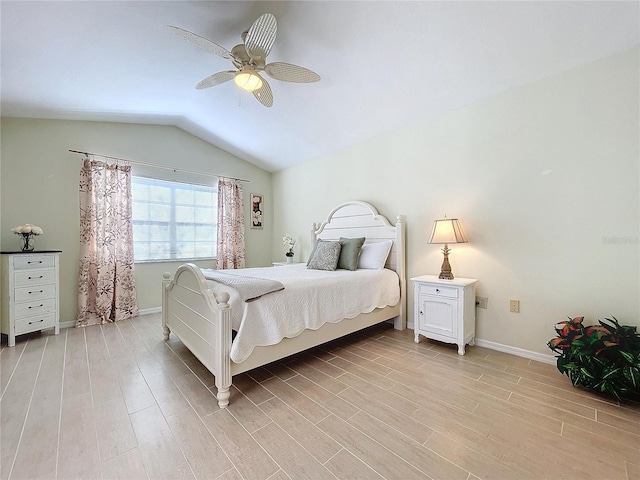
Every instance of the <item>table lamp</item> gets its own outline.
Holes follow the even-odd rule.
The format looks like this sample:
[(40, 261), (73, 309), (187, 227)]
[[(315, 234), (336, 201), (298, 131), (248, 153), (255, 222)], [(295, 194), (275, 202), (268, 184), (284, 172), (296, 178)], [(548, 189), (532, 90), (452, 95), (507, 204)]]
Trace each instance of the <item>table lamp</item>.
[(433, 244), (444, 244), (443, 252), (444, 258), (439, 277), (441, 279), (446, 279), (450, 280), (454, 279), (448, 257), (449, 251), (448, 244), (461, 243), (469, 242), (461, 229), (458, 219), (453, 219), (443, 218), (445, 219), (435, 220), (432, 232), (428, 243)]

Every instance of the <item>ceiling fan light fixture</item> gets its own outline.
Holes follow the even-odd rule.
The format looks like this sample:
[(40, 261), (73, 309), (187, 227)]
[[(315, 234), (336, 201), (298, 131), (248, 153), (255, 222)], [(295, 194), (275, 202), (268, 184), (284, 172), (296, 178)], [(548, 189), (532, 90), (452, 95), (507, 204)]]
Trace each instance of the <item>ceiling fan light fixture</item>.
[(257, 74), (255, 71), (246, 67), (236, 73), (235, 72), (234, 81), (236, 85), (250, 92), (252, 92), (257, 89), (261, 88), (263, 83), (262, 79)]

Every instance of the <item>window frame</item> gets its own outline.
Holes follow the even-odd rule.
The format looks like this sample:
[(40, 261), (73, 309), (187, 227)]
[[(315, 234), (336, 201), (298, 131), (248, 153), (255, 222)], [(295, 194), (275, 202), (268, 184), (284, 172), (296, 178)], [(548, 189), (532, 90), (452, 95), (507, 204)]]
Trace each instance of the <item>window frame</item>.
[[(216, 261), (217, 226), (217, 212), (219, 207), (217, 203), (217, 185), (208, 185), (194, 182), (170, 180), (155, 177), (139, 175), (132, 175), (132, 228), (134, 232), (133, 250), (134, 252), (134, 264), (153, 263), (160, 263), (177, 262), (182, 263), (190, 261)], [(190, 256), (170, 258), (148, 258), (143, 260), (136, 258), (135, 251), (135, 228), (136, 224), (149, 226), (163, 224), (168, 224), (170, 237), (169, 242), (170, 246), (169, 251), (170, 255), (177, 250), (177, 244), (181, 242), (177, 239), (177, 228), (180, 224), (197, 226), (199, 224), (195, 222), (176, 222), (176, 207), (185, 205), (176, 202), (176, 190), (181, 186), (185, 186), (196, 187), (193, 191), (198, 187), (210, 190), (212, 190), (213, 198), (215, 202), (213, 216), (211, 224), (213, 229), (213, 256)], [(136, 220), (133, 212), (136, 199), (134, 194), (135, 182), (138, 179), (154, 183), (159, 182), (165, 184), (170, 188), (171, 199), (167, 204), (171, 208), (170, 221)], [(138, 199), (137, 201), (148, 206), (152, 203), (147, 196), (143, 201)], [(152, 234), (148, 234), (146, 239), (142, 241), (148, 243)], [(194, 201), (190, 206), (195, 207), (197, 206)], [(195, 239), (190, 243), (197, 244)]]

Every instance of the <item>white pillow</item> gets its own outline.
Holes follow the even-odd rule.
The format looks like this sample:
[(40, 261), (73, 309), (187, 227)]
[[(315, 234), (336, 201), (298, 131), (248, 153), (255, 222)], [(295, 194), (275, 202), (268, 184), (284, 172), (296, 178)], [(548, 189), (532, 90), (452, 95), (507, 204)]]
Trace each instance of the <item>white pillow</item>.
[(362, 247), (358, 263), (358, 269), (372, 269), (379, 270), (383, 269), (392, 246), (392, 240), (365, 244)]

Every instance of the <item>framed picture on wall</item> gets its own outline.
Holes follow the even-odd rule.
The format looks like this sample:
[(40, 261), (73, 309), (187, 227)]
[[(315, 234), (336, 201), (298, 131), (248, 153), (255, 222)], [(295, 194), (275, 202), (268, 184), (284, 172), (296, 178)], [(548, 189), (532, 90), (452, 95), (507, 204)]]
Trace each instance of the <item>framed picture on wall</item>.
[(263, 195), (259, 194), (251, 193), (251, 229), (263, 229)]

